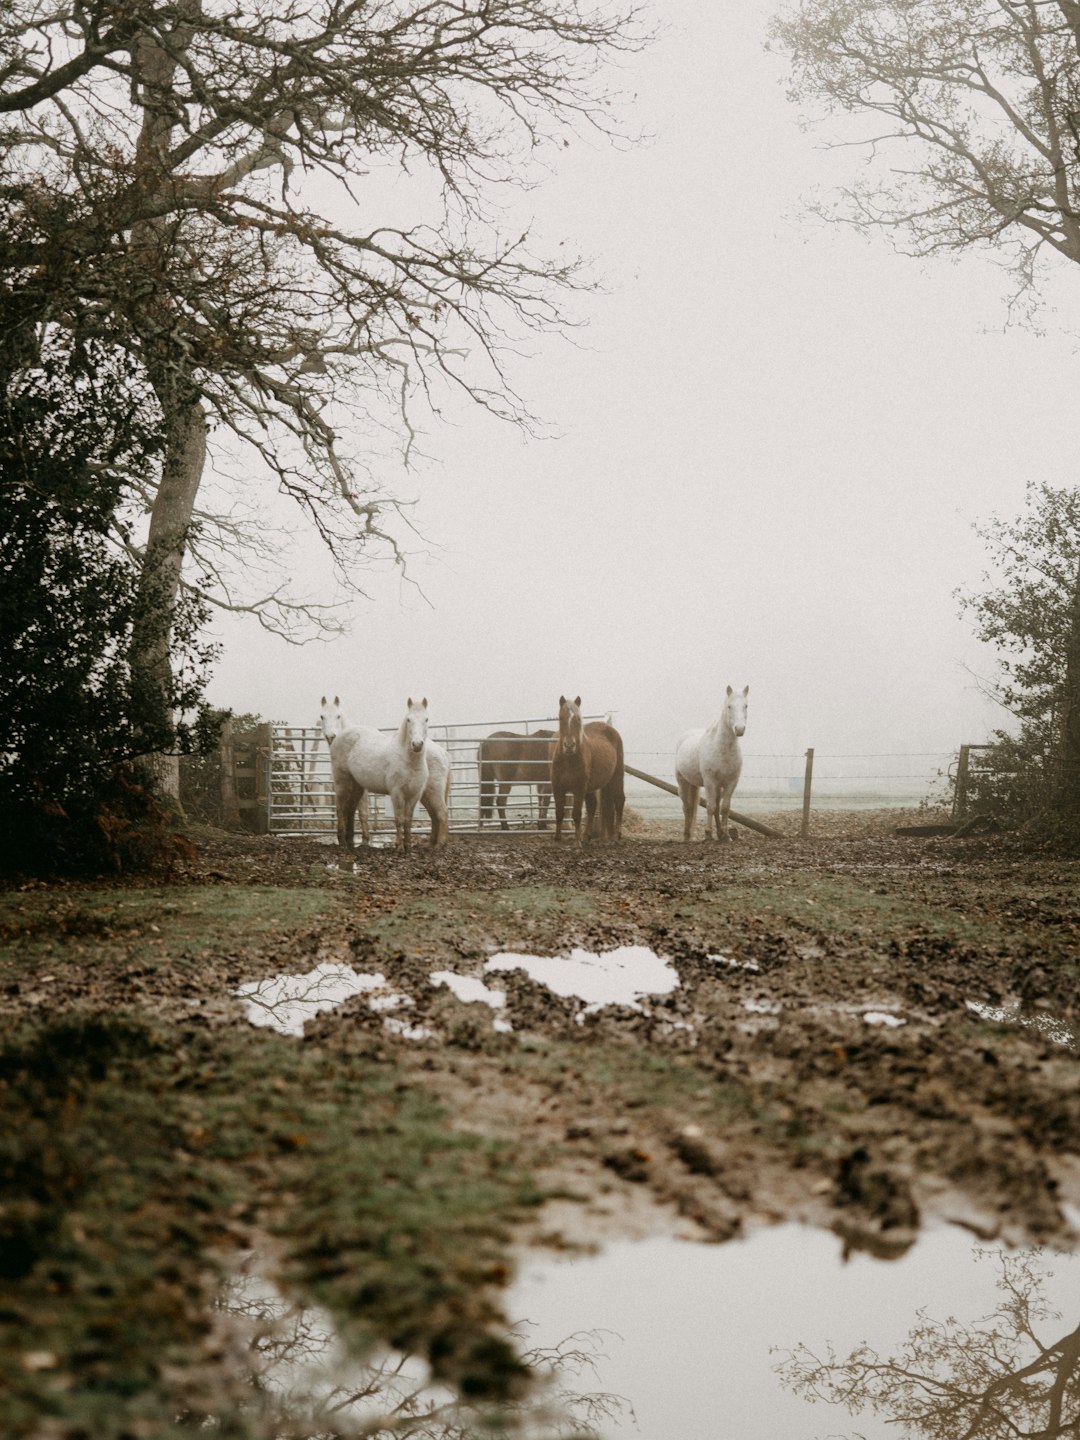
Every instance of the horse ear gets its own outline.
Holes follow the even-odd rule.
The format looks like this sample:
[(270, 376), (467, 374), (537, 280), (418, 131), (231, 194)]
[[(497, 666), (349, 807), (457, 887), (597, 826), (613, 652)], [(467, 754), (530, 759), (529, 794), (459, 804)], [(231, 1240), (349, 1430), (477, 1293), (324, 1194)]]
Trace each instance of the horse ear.
[(574, 703), (576, 707), (580, 708), (581, 704), (581, 698), (580, 693), (575, 699)]
[(732, 688), (729, 684), (726, 688), (726, 693), (728, 697), (732, 696), (733, 692)]
[(413, 702), (411, 696), (407, 698), (407, 709), (413, 709)]
[(321, 704), (324, 708), (327, 704), (327, 698), (324, 694), (321, 698)]
[(427, 697), (423, 697), (421, 704), (422, 708), (427, 709), (428, 707), (428, 701)]
[(749, 685), (747, 684), (744, 688), (743, 693), (744, 697), (748, 696), (749, 690)]
[(336, 694), (334, 698), (334, 703), (335, 707), (340, 707), (340, 699)]
[(559, 703), (560, 707), (565, 705), (567, 703), (565, 696), (561, 694), (559, 698)]

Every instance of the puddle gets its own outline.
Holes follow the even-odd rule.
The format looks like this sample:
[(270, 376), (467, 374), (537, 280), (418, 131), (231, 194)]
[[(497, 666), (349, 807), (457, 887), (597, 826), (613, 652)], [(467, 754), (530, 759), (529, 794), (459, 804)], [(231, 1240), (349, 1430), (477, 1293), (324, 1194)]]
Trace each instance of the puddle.
[(284, 1034), (302, 1035), (305, 1022), (321, 1012), (335, 1008), (356, 994), (371, 992), (369, 1004), (373, 1010), (393, 1009), (413, 1005), (413, 999), (392, 986), (381, 972), (369, 973), (356, 972), (346, 965), (325, 963), (304, 974), (296, 975), (281, 974), (261, 981), (247, 982), (232, 992), (243, 1002), (249, 1022), (257, 1026), (270, 1026)]
[(295, 1435), (397, 1433), (378, 1424), (395, 1416), (436, 1414), (455, 1402), (454, 1392), (432, 1383), (428, 1365), (416, 1357), (380, 1348), (361, 1363), (350, 1357), (338, 1339), (332, 1317), (319, 1307), (302, 1307), (288, 1300), (261, 1270), (257, 1258), (249, 1254), (221, 1292), (215, 1308), (235, 1324), (248, 1348), (246, 1357), (253, 1394), (252, 1406), (269, 1424), (270, 1433)]
[(405, 1039), (416, 1041), (435, 1038), (435, 1033), (427, 1027), (422, 1025), (413, 1025), (406, 1021), (396, 1017), (388, 1017), (384, 1022), (384, 1029)]
[[(494, 1010), (499, 1010), (505, 1007), (505, 991), (488, 988), (479, 978), (464, 976), (450, 971), (440, 971), (431, 973), (429, 978), (433, 985), (446, 987), (463, 1003), (485, 1003)], [(513, 1026), (505, 1017), (496, 1015), (493, 1019), (493, 1029), (499, 1033), (513, 1033)]]
[[(288, 1300), (263, 1270), (257, 1257), (250, 1253), (220, 1293), (215, 1309), (230, 1321), (246, 1348), (244, 1365), (252, 1391), (250, 1408), (264, 1421), (267, 1433), (284, 1436), (337, 1436), (387, 1440), (398, 1435), (427, 1440), (498, 1440), (547, 1440), (571, 1434), (586, 1440), (599, 1434), (592, 1422), (619, 1409), (573, 1387), (586, 1375), (593, 1360), (604, 1355), (601, 1336), (575, 1334), (541, 1350), (524, 1335), (516, 1334), (517, 1348), (542, 1377), (524, 1401), (506, 1406), (497, 1419), (462, 1401), (452, 1389), (433, 1381), (428, 1364), (418, 1357), (380, 1346), (361, 1361), (349, 1356), (339, 1340), (331, 1316), (319, 1307), (303, 1307)], [(201, 1428), (213, 1431), (218, 1427), (212, 1418)]]
[(828, 1233), (786, 1224), (717, 1246), (663, 1237), (611, 1245), (597, 1256), (570, 1258), (530, 1255), (502, 1302), (519, 1349), (543, 1378), (525, 1401), (493, 1420), (432, 1381), (426, 1362), (383, 1348), (359, 1361), (345, 1354), (326, 1312), (289, 1303), (250, 1255), (220, 1296), (218, 1309), (230, 1318), (248, 1348), (244, 1363), (252, 1385), (252, 1408), (267, 1419), (267, 1433), (470, 1440), (483, 1435), (521, 1440), (574, 1436), (578, 1440), (849, 1440), (894, 1440), (899, 1435), (1075, 1435), (1080, 1429), (1080, 1390), (1075, 1379), (1078, 1257), (980, 1244), (956, 1226), (930, 1230), (901, 1260), (888, 1262), (857, 1254), (843, 1262), (840, 1241)]
[[(1080, 1401), (1070, 1347), (1079, 1318), (1077, 1257), (977, 1245), (956, 1226), (928, 1232), (901, 1261), (880, 1261), (861, 1254), (842, 1262), (840, 1242), (831, 1234), (785, 1225), (715, 1247), (666, 1238), (616, 1244), (594, 1257), (529, 1262), (508, 1297), (507, 1312), (540, 1347), (577, 1330), (603, 1333), (603, 1349), (580, 1391), (621, 1397), (621, 1408), (596, 1428), (603, 1440), (676, 1440), (717, 1435), (725, 1440), (851, 1440), (896, 1440), (897, 1435), (1075, 1434), (1080, 1423)], [(974, 1426), (981, 1402), (1009, 1420), (997, 1429)], [(1055, 1382), (1064, 1386), (1066, 1415), (1060, 1429), (1051, 1426)], [(854, 1398), (850, 1411), (835, 1400), (841, 1392)], [(847, 1363), (863, 1345), (861, 1362)]]
[(726, 952), (708, 954), (708, 959), (727, 968), (753, 973), (760, 973), (761, 967), (757, 962), (750, 960), (740, 960), (736, 957)]
[(485, 972), (503, 972), (521, 969), (532, 979), (563, 998), (576, 998), (587, 1002), (576, 1018), (581, 1023), (585, 1015), (609, 1005), (618, 1005), (638, 1010), (645, 995), (666, 995), (679, 985), (679, 977), (671, 962), (645, 946), (624, 946), (605, 952), (590, 952), (576, 948), (567, 956), (547, 957), (502, 953), (490, 957), (484, 964)]
[(973, 1001), (965, 1001), (966, 1008), (983, 1019), (1002, 1024), (1017, 1024), (1035, 1030), (1054, 1043), (1076, 1049), (1080, 1047), (1080, 1038), (1075, 1027), (1067, 1022), (1050, 1014), (1024, 1011), (1018, 1001), (1004, 1007), (996, 1007)]
[(779, 1015), (782, 1011), (782, 1005), (776, 1001), (752, 999), (747, 998), (742, 1001), (742, 1008), (751, 1014), (770, 1015)]

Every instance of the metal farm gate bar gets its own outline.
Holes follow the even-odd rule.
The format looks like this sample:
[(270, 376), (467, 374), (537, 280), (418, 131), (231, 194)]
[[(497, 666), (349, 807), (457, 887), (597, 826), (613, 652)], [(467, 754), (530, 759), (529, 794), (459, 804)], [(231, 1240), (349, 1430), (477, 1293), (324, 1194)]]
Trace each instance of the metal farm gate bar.
[[(329, 747), (320, 729), (274, 725), (271, 733), (268, 794), (268, 827), (271, 834), (286, 836), (336, 836), (336, 816)], [(558, 719), (539, 719), (478, 722), (449, 726), (429, 726), (429, 738), (444, 748), (450, 757), (452, 774), (449, 808), (450, 830), (459, 833), (499, 830), (501, 821), (493, 803), (490, 816), (480, 821), (481, 791), (478, 754), (481, 740), (499, 730), (530, 736), (538, 730), (558, 730)], [(514, 783), (505, 800), (506, 820), (511, 831), (536, 830), (540, 816), (536, 784)], [(389, 797), (368, 796), (374, 843), (393, 843), (395, 831)], [(419, 804), (414, 815), (413, 836), (429, 834), (430, 826), (426, 812)], [(536, 765), (538, 777), (547, 778), (547, 764), (542, 762)], [(608, 719), (606, 715), (583, 716), (586, 721)], [(549, 811), (548, 824), (554, 826), (554, 808)], [(382, 732), (393, 733), (395, 726)]]

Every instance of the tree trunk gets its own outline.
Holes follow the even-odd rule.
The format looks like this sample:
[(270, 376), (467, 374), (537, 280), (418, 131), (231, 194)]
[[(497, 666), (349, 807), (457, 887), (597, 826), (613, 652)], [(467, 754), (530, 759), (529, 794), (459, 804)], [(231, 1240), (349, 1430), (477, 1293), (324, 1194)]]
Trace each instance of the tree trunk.
[(236, 761), (234, 745), (232, 719), (228, 718), (223, 724), (219, 746), (220, 776), (221, 820), (222, 828), (229, 830), (238, 830), (242, 828), (235, 772)]
[(1080, 563), (1074, 581), (1066, 646), (1066, 662), (1062, 702), (1059, 768), (1058, 808), (1074, 833), (1080, 834)]
[[(152, 507), (149, 533), (140, 580), (140, 606), (131, 652), (132, 669), (150, 725), (173, 722), (170, 651), (174, 618), (187, 539), (206, 455), (207, 423), (199, 396), (173, 332), (171, 311), (159, 307), (160, 294), (147, 301), (142, 318), (148, 371), (162, 412), (165, 429), (165, 456), (160, 483)], [(135, 169), (147, 191), (168, 182), (168, 167), (163, 160), (171, 145), (179, 109), (171, 89), (179, 57), (190, 41), (190, 23), (200, 11), (199, 0), (180, 0), (168, 45), (145, 33), (139, 38), (132, 55), (142, 119), (135, 155)], [(131, 243), (149, 273), (168, 266), (169, 239), (158, 221), (148, 220), (133, 226)], [(180, 807), (178, 755), (156, 752), (143, 757), (160, 790)]]
[[(172, 627), (189, 529), (206, 456), (207, 423), (200, 403), (190, 399), (166, 409), (166, 449), (162, 475), (151, 513), (150, 527), (140, 583), (140, 617), (132, 642), (132, 667), (149, 714), (159, 721), (171, 722), (172, 671), (169, 657)], [(179, 804), (179, 761), (177, 755), (157, 752), (143, 758), (162, 792)]]

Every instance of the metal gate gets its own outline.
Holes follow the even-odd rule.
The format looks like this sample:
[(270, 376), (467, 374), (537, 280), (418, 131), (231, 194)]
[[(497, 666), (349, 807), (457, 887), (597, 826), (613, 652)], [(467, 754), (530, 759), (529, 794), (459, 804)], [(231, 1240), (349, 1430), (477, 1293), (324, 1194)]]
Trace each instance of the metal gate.
[[(336, 832), (335, 800), (328, 745), (320, 729), (274, 725), (271, 736), (268, 794), (268, 826), (270, 833), (283, 836), (334, 836)], [(448, 752), (452, 770), (449, 810), (450, 830), (461, 834), (501, 828), (497, 811), (481, 821), (481, 793), (478, 752), (481, 740), (499, 729), (530, 736), (540, 729), (558, 730), (558, 720), (550, 718), (477, 722), (448, 726), (430, 725), (428, 735)], [(536, 830), (540, 817), (536, 785), (519, 783), (511, 788), (505, 802), (507, 824), (511, 831)], [(373, 844), (392, 844), (396, 835), (389, 797), (368, 796)], [(431, 829), (424, 807), (418, 806), (414, 816), (413, 835), (427, 835)], [(583, 716), (584, 721), (609, 719), (607, 715)], [(382, 731), (392, 735), (396, 726)], [(548, 822), (553, 825), (553, 809)]]

